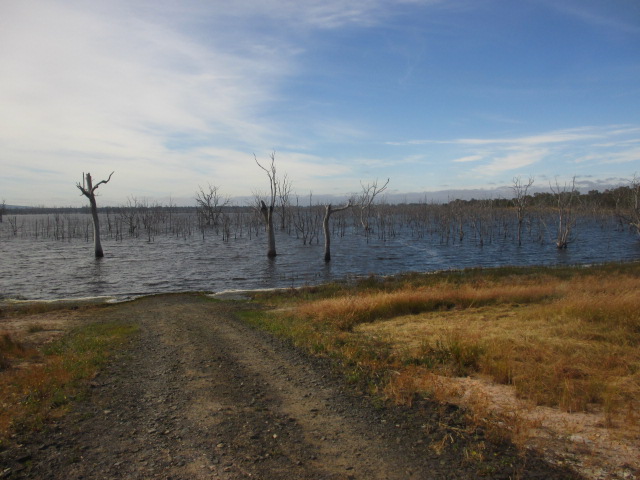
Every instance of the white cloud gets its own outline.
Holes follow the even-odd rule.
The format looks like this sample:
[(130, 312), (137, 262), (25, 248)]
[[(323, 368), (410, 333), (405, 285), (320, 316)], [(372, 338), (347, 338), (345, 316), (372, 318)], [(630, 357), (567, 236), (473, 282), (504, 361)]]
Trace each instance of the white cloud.
[(259, 2), (252, 0), (237, 0), (233, 2), (227, 2), (222, 9), (227, 14), (247, 14), (274, 19), (285, 24), (289, 27), (306, 28), (333, 29), (351, 25), (371, 26), (394, 14), (398, 7), (404, 4), (419, 5), (429, 5), (443, 3), (442, 0), (360, 0), (356, 2), (349, 0), (266, 0)]
[(538, 149), (536, 150), (528, 150), (518, 151), (496, 158), (486, 165), (476, 167), (473, 171), (484, 176), (490, 176), (513, 170), (515, 170), (535, 164), (544, 159), (550, 152), (545, 149)]
[(509, 138), (466, 138), (454, 140), (453, 143), (468, 145), (504, 145), (527, 146), (535, 146), (551, 144), (572, 142), (603, 138), (606, 133), (594, 131), (591, 127), (578, 128), (554, 131), (538, 135)]
[(386, 142), (387, 145), (409, 147), (407, 146), (445, 149), (443, 155), (453, 158), (452, 163), (466, 163), (473, 162), (478, 165), (472, 171), (485, 177), (544, 163), (551, 175), (561, 164), (566, 165), (588, 162), (592, 165), (598, 166), (617, 163), (627, 163), (640, 160), (640, 150), (637, 146), (639, 140), (635, 137), (628, 138), (629, 135), (636, 135), (639, 127), (634, 125), (611, 125), (597, 127), (589, 126), (558, 130), (531, 135), (507, 137), (461, 138), (448, 140), (430, 139), (411, 140), (398, 142)]
[(483, 159), (484, 157), (481, 155), (470, 155), (451, 160), (455, 163), (460, 163), (475, 162)]

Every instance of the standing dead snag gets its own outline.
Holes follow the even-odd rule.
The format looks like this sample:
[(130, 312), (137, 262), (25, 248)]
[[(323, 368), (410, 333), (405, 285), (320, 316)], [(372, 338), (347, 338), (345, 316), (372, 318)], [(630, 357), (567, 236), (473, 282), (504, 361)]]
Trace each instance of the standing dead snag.
[(277, 182), (277, 195), (279, 200), (279, 204), (281, 220), (281, 225), (280, 227), (282, 231), (286, 230), (287, 224), (287, 218), (291, 216), (287, 214), (290, 204), (290, 196), (293, 188), (292, 183), (285, 174), (282, 179)]
[(515, 177), (513, 180), (513, 184), (512, 189), (514, 194), (513, 203), (516, 208), (517, 218), (517, 236), (518, 246), (522, 246), (521, 234), (527, 206), (528, 202), (528, 198), (527, 194), (530, 187), (533, 185), (534, 181), (533, 177), (529, 178), (527, 183), (525, 184), (520, 177)]
[(101, 245), (100, 236), (99, 218), (97, 211), (97, 206), (95, 198), (95, 190), (101, 185), (109, 182), (114, 172), (112, 172), (109, 176), (107, 180), (103, 180), (94, 185), (92, 183), (92, 178), (90, 173), (83, 174), (83, 182), (81, 186), (79, 182), (76, 185), (83, 195), (87, 197), (90, 202), (94, 228), (94, 249), (96, 258), (100, 258), (104, 256), (103, 250)]
[(196, 207), (199, 220), (202, 225), (218, 227), (220, 222), (220, 218), (223, 212), (223, 208), (227, 206), (230, 202), (229, 197), (222, 197), (219, 191), (219, 187), (209, 184), (207, 192), (200, 186), (195, 198), (197, 206)]
[(255, 162), (261, 169), (265, 171), (269, 179), (270, 189), (269, 205), (267, 206), (263, 200), (260, 200), (260, 211), (264, 219), (266, 225), (268, 240), (268, 248), (267, 255), (270, 259), (276, 257), (275, 236), (273, 221), (274, 212), (278, 187), (278, 183), (276, 175), (275, 158), (275, 152), (272, 152), (270, 156), (270, 166), (266, 167), (259, 163), (254, 153)]
[(636, 232), (640, 235), (640, 178), (636, 173), (630, 182), (629, 186), (625, 190), (626, 195), (617, 202), (616, 208), (616, 212), (619, 218), (620, 218), (634, 228)]
[(576, 223), (575, 213), (573, 208), (575, 200), (579, 197), (579, 193), (575, 186), (575, 175), (570, 186), (565, 183), (564, 187), (561, 187), (556, 178), (555, 187), (550, 184), (551, 191), (555, 197), (557, 206), (558, 221), (556, 245), (558, 249), (566, 249), (568, 245), (572, 240), (572, 233)]
[(379, 187), (377, 178), (372, 184), (367, 184), (366, 186), (361, 182), (362, 191), (357, 198), (357, 203), (360, 208), (360, 218), (362, 226), (367, 234), (367, 236), (371, 229), (369, 224), (375, 198), (386, 190), (390, 180), (388, 178), (382, 187)]
[(337, 212), (345, 210), (352, 206), (352, 200), (350, 199), (346, 205), (342, 207), (337, 208), (333, 208), (331, 204), (326, 205), (325, 209), (325, 213), (323, 221), (323, 227), (325, 243), (324, 244), (324, 262), (331, 262), (330, 243), (330, 235), (329, 222), (331, 214)]

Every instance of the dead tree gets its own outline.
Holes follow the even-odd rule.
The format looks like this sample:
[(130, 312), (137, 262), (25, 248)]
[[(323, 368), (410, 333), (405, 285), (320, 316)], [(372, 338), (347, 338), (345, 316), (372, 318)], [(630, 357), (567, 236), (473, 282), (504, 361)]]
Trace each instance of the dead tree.
[(220, 217), (224, 207), (228, 205), (230, 201), (228, 197), (222, 197), (219, 192), (219, 187), (210, 185), (209, 183), (207, 192), (200, 186), (195, 198), (197, 206), (197, 212), (200, 219), (203, 223), (203, 225), (209, 226), (218, 227), (220, 223)]
[(324, 244), (324, 262), (330, 262), (331, 260), (330, 246), (331, 240), (331, 236), (329, 226), (330, 216), (334, 213), (342, 211), (347, 209), (352, 206), (352, 200), (350, 199), (347, 204), (341, 207), (337, 208), (333, 208), (331, 204), (326, 205), (325, 210), (325, 214), (323, 220)]
[(627, 190), (628, 194), (628, 198), (622, 198), (617, 202), (616, 209), (617, 215), (626, 223), (635, 229), (636, 233), (640, 234), (640, 178), (638, 175), (634, 175)]
[(523, 223), (529, 198), (527, 195), (528, 189), (533, 185), (534, 181), (533, 177), (529, 178), (527, 183), (525, 184), (520, 177), (515, 177), (513, 180), (513, 184), (512, 189), (514, 194), (513, 203), (516, 208), (517, 220), (517, 236), (518, 246), (522, 245), (521, 236)]
[(368, 233), (370, 230), (370, 225), (369, 223), (373, 206), (376, 196), (377, 196), (385, 191), (389, 183), (390, 179), (388, 179), (382, 187), (378, 187), (378, 181), (377, 179), (371, 184), (364, 185), (361, 181), (362, 190), (357, 199), (357, 203), (360, 209), (360, 218), (363, 229)]
[(89, 199), (91, 207), (91, 212), (93, 220), (94, 232), (94, 250), (96, 259), (104, 256), (103, 250), (101, 245), (100, 236), (99, 218), (97, 211), (97, 206), (95, 196), (95, 190), (101, 185), (109, 182), (114, 172), (112, 172), (109, 176), (107, 180), (103, 180), (94, 185), (92, 183), (92, 178), (90, 173), (83, 174), (83, 182), (81, 186), (79, 182), (76, 185), (83, 195)]
[(285, 174), (282, 179), (277, 182), (277, 194), (279, 202), (280, 218), (281, 223), (279, 228), (283, 231), (286, 230), (287, 224), (286, 220), (288, 216), (287, 212), (290, 205), (290, 197), (293, 188), (292, 183)]
[(6, 202), (3, 198), (2, 203), (0, 203), (0, 223), (4, 222), (3, 221), (3, 215), (5, 214), (6, 210)]
[(556, 178), (555, 187), (550, 184), (551, 189), (556, 198), (558, 218), (558, 225), (557, 230), (556, 245), (558, 249), (566, 249), (568, 245), (572, 240), (572, 233), (576, 223), (576, 220), (573, 208), (576, 199), (578, 195), (575, 185), (575, 175), (570, 186), (566, 184), (561, 188)]
[(270, 189), (269, 202), (269, 206), (262, 200), (260, 200), (260, 212), (264, 220), (266, 227), (268, 239), (268, 245), (267, 256), (270, 258), (275, 258), (277, 254), (276, 251), (274, 226), (273, 225), (273, 219), (276, 201), (278, 186), (278, 182), (276, 174), (275, 157), (275, 152), (272, 152), (270, 156), (270, 164), (266, 167), (259, 163), (254, 153), (254, 157), (256, 164), (268, 175)]
[(296, 195), (296, 205), (292, 217), (292, 222), (296, 232), (296, 236), (302, 238), (304, 245), (311, 244), (315, 238), (317, 242), (319, 236), (320, 224), (320, 214), (317, 208), (314, 207), (312, 197), (312, 192), (310, 192), (308, 206), (304, 206), (300, 205), (298, 197)]

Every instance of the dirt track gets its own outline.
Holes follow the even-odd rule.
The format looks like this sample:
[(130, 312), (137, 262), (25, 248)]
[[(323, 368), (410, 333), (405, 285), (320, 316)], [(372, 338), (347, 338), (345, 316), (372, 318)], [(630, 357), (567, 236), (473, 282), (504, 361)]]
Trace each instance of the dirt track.
[(242, 478), (279, 479), (335, 479), (574, 478), (566, 472), (555, 470), (532, 456), (519, 456), (510, 445), (490, 445), (480, 431), (468, 432), (457, 409), (424, 403), (412, 409), (375, 406), (368, 396), (356, 392), (334, 376), (327, 361), (311, 359), (283, 343), (238, 321), (233, 313), (248, 306), (241, 302), (212, 302), (194, 295), (172, 295), (146, 298), (93, 311), (94, 318), (129, 318), (141, 324), (141, 335), (92, 382), (91, 398), (76, 405), (71, 413), (43, 432), (18, 440), (22, 444), (0, 454), (0, 477), (44, 479), (238, 479)]

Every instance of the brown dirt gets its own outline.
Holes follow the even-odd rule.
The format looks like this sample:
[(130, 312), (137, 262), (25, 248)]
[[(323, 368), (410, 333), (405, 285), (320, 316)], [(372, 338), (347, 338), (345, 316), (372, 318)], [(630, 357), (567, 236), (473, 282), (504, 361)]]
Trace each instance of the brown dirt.
[(458, 408), (419, 400), (410, 408), (384, 405), (338, 378), (328, 360), (311, 358), (276, 339), (237, 320), (235, 312), (249, 307), (245, 302), (213, 302), (196, 295), (149, 296), (133, 302), (73, 313), (73, 321), (129, 319), (139, 324), (142, 330), (128, 350), (116, 356), (105, 370), (92, 381), (89, 399), (76, 403), (71, 412), (42, 431), (15, 438), (11, 447), (0, 453), (0, 478), (63, 479), (242, 479), (419, 479), (528, 478), (557, 479), (580, 478), (566, 470), (550, 466), (531, 453), (518, 454), (512, 445), (491, 443), (481, 430), (467, 427)]

